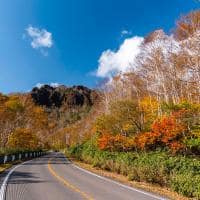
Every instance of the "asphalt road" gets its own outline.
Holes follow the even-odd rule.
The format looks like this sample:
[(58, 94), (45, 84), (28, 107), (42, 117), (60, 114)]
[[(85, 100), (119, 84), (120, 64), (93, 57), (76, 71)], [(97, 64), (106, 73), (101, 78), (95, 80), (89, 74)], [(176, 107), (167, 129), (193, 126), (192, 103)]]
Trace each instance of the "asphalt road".
[(98, 200), (152, 200), (165, 199), (156, 195), (132, 188), (127, 186), (103, 177), (97, 175), (83, 169), (66, 160), (66, 158), (60, 153), (52, 153), (43, 157), (32, 160), (25, 163), (12, 168), (0, 177), (1, 186), (0, 191), (0, 200), (80, 200), (84, 199), (91, 200), (93, 199)]

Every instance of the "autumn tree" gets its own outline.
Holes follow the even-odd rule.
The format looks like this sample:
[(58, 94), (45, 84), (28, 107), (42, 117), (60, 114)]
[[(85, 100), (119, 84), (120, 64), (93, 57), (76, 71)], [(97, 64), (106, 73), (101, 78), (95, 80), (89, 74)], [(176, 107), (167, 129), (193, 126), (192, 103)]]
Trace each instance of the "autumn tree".
[(97, 120), (95, 125), (96, 129), (96, 131), (101, 133), (106, 132), (116, 135), (116, 134), (120, 134), (124, 136), (127, 136), (135, 134), (141, 132), (143, 129), (143, 113), (140, 109), (137, 103), (137, 102), (132, 101), (128, 100), (122, 100), (120, 101), (114, 102), (110, 104), (109, 110), (109, 114), (105, 114), (100, 116)]
[(8, 97), (4, 96), (2, 101), (2, 98), (1, 97), (0, 114), (0, 124), (1, 142), (1, 147), (4, 147), (7, 141), (9, 135), (15, 128), (20, 126), (20, 122), (22, 118), (22, 114), (24, 110), (24, 108), (19, 99), (17, 96)]
[(195, 10), (197, 11), (193, 11), (186, 15), (181, 17), (177, 22), (177, 26), (175, 30), (175, 37), (179, 40), (183, 40), (188, 38), (189, 37), (190, 37), (196, 32), (200, 30), (200, 10)]
[(173, 151), (174, 152), (178, 151), (184, 147), (183, 139), (185, 138), (187, 129), (184, 125), (184, 124), (178, 121), (175, 117), (176, 116), (170, 115), (172, 116), (164, 116), (160, 119), (154, 120), (156, 121), (152, 124), (151, 131), (152, 132), (148, 132), (142, 133), (135, 139), (136, 145), (138, 147), (145, 150), (151, 149), (155, 149), (159, 147), (163, 148), (167, 147)]
[(36, 135), (31, 131), (28, 129), (21, 128), (17, 129), (10, 134), (8, 138), (8, 142), (7, 143), (8, 147), (18, 149), (22, 149), (26, 150), (35, 149), (39, 147), (39, 141)]

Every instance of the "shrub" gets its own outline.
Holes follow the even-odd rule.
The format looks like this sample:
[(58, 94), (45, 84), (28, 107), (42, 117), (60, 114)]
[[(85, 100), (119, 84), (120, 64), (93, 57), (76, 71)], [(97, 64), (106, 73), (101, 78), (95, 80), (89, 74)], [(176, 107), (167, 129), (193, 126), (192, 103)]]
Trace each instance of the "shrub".
[(127, 137), (120, 134), (114, 135), (109, 134), (107, 133), (103, 133), (105, 134), (100, 134), (102, 135), (98, 138), (97, 142), (99, 149), (103, 150), (116, 151), (129, 151), (133, 149), (134, 149), (135, 145), (134, 137)]
[(185, 174), (176, 174), (172, 175), (170, 179), (171, 179), (170, 185), (173, 190), (179, 193), (188, 197), (196, 197), (196, 199), (200, 199), (200, 175), (193, 175), (193, 173), (187, 173), (189, 174), (183, 173)]
[(129, 180), (144, 181), (151, 183), (155, 183), (162, 186), (166, 186), (179, 193), (189, 197), (193, 197), (200, 200), (200, 160), (179, 155), (173, 156), (166, 152), (157, 151), (151, 152), (145, 153), (147, 152), (112, 152), (99, 150), (95, 144), (89, 141), (81, 145), (69, 149), (70, 155), (76, 158), (84, 161), (91, 164), (96, 167), (115, 172), (128, 176)]
[(152, 130), (151, 132), (143, 133), (139, 134), (136, 138), (136, 146), (141, 149), (155, 149), (159, 147), (164, 148), (164, 147), (168, 147), (170, 149), (175, 153), (183, 149), (184, 145), (182, 141), (184, 138), (186, 129), (184, 125), (176, 120), (176, 118), (172, 115), (170, 116), (165, 116), (160, 119), (157, 120), (153, 123), (151, 128)]

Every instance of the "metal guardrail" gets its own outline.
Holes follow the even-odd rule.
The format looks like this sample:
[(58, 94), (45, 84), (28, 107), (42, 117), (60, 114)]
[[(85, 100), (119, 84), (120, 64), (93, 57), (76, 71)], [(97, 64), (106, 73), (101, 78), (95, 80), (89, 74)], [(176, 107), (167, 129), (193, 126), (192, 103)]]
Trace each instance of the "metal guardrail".
[(25, 160), (30, 158), (34, 158), (42, 156), (46, 154), (46, 152), (39, 151), (37, 152), (27, 152), (12, 154), (4, 155), (0, 156), (0, 164), (3, 164), (15, 161)]

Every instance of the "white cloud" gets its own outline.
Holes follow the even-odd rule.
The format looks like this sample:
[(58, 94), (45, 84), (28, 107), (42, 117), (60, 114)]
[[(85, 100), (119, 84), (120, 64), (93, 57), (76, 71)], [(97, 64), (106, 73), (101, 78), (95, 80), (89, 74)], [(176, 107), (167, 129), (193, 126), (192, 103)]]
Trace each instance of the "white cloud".
[(122, 30), (121, 32), (121, 36), (127, 35), (131, 35), (133, 33), (130, 31), (126, 30)]
[(44, 84), (40, 83), (38, 83), (34, 86), (40, 89)]
[[(50, 86), (55, 88), (60, 86), (61, 84), (54, 82), (50, 83), (46, 85), (51, 85)], [(42, 83), (38, 83), (34, 86), (40, 89), (42, 86), (43, 86), (47, 84)]]
[(26, 30), (28, 35), (31, 37), (32, 41), (31, 40), (31, 45), (34, 49), (43, 48), (51, 48), (53, 44), (52, 35), (53, 34), (44, 29), (40, 29), (35, 27), (29, 26)]
[(109, 49), (103, 52), (100, 57), (98, 63), (99, 61), (99, 65), (96, 74), (96, 76), (101, 77), (110, 77), (114, 74), (118, 72), (123, 72), (127, 71), (130, 67), (130, 66), (134, 65), (135, 58), (140, 52), (140, 46), (144, 38), (142, 37), (134, 36), (136, 37), (129, 38), (124, 40), (124, 41), (121, 45), (117, 51), (113, 51)]
[(50, 83), (50, 86), (55, 88), (60, 86), (60, 84), (58, 83)]

